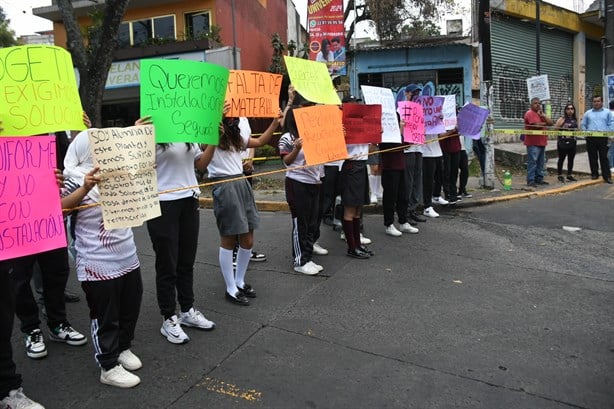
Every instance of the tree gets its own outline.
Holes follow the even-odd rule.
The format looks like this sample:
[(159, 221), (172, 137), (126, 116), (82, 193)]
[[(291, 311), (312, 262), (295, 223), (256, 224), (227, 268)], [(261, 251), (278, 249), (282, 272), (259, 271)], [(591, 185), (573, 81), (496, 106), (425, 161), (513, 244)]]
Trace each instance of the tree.
[(0, 48), (4, 47), (8, 47), (13, 46), (18, 44), (15, 38), (15, 32), (9, 28), (10, 20), (6, 16), (1, 6), (0, 9)]
[(436, 22), (440, 20), (444, 15), (453, 11), (458, 7), (457, 0), (350, 0), (346, 9), (345, 19), (349, 16), (349, 12), (356, 9), (356, 16), (352, 23), (346, 39), (348, 45), (355, 28), (355, 23), (362, 21), (369, 21), (375, 28), (380, 40), (392, 40), (397, 39), (404, 35), (421, 36), (439, 35), (439, 31)]
[(129, 0), (106, 0), (94, 15), (94, 25), (89, 28), (87, 37), (83, 32), (77, 21), (71, 0), (56, 0), (59, 8), (67, 35), (67, 49), (71, 53), (74, 66), (78, 69), (80, 80), (79, 91), (84, 110), (86, 111), (94, 126), (101, 127), (101, 109), (106, 80), (118, 45), (118, 33), (121, 22), (129, 4)]

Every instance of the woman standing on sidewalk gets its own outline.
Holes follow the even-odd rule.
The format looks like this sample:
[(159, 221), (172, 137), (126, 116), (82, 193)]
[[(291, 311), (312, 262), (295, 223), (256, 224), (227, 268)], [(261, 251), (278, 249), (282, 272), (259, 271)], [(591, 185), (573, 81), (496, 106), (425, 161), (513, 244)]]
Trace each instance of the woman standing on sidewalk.
[[(576, 140), (575, 136), (566, 136), (560, 135), (557, 139), (557, 148), (558, 158), (557, 167), (558, 181), (564, 184), (565, 180), (562, 175), (563, 163), (567, 156), (567, 180), (572, 181), (576, 181), (572, 174), (575, 155), (576, 153)], [(563, 116), (560, 117), (555, 124), (555, 129), (566, 130), (576, 130), (578, 127), (575, 106), (570, 103), (565, 106)]]

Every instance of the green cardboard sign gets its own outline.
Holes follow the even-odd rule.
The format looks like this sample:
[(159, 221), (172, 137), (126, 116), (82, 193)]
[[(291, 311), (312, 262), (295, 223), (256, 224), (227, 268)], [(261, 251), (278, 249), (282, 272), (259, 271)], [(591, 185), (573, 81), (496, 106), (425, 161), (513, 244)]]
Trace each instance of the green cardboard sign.
[(154, 124), (157, 143), (187, 142), (217, 145), (219, 140), (219, 125), (222, 118), (225, 96), (229, 75), (229, 70), (219, 65), (194, 61), (178, 60), (146, 59), (140, 61), (140, 116), (150, 115)]

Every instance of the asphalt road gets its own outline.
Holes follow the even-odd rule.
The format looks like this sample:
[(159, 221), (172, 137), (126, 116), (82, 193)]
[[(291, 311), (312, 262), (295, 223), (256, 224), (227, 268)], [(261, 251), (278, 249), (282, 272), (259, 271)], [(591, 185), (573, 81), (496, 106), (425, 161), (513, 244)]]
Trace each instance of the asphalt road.
[[(126, 391), (99, 384), (91, 343), (77, 348), (48, 341), (49, 357), (37, 362), (26, 358), (17, 326), (14, 333), (15, 359), (24, 377), (26, 393), (51, 408), (597, 408), (614, 408), (614, 187), (600, 185), (563, 195), (521, 200), (482, 207), (444, 210), (441, 217), (420, 225), (420, 234), (392, 238), (385, 235), (381, 215), (365, 215), (366, 232), (376, 255), (368, 261), (346, 258), (344, 243), (330, 228), (323, 229), (321, 243), (331, 254), (315, 258), (326, 270), (315, 278), (291, 272), (290, 217), (288, 213), (262, 213), (262, 226), (256, 233), (257, 249), (268, 254), (269, 261), (251, 265), (247, 278), (259, 294), (250, 307), (240, 307), (225, 302), (223, 281), (217, 266), (218, 236), (211, 210), (203, 210), (195, 282), (197, 305), (218, 327), (210, 333), (187, 329), (191, 342), (181, 346), (171, 345), (158, 333), (161, 322), (156, 303), (154, 281), (154, 256), (145, 229), (135, 229), (144, 280), (145, 292), (133, 351), (142, 358), (141, 385)], [(87, 332), (87, 307), (83, 301), (67, 306), (74, 327)], [(562, 229), (562, 225), (582, 228), (574, 233)], [(79, 290), (73, 276), (69, 287)]]

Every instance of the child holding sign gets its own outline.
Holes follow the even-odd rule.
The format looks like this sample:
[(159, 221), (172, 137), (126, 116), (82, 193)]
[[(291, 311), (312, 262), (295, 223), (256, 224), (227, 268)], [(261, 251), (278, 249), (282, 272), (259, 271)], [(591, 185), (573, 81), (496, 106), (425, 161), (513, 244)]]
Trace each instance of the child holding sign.
[[(236, 304), (246, 306), (250, 304), (248, 298), (256, 298), (256, 292), (245, 280), (246, 271), (252, 254), (253, 240), (253, 230), (258, 227), (259, 217), (251, 186), (243, 176), (243, 169), (241, 157), (241, 151), (247, 148), (253, 148), (265, 145), (270, 139), (279, 124), (279, 119), (275, 118), (265, 132), (258, 138), (253, 138), (248, 135), (242, 136), (239, 127), (239, 120), (235, 118), (224, 118), (220, 127), (220, 136), (219, 145), (205, 145), (203, 156), (203, 164), (208, 170), (209, 178), (213, 181), (219, 181), (229, 179), (238, 179), (214, 185), (212, 192), (214, 207), (214, 211), (220, 236), (219, 261), (221, 270), (226, 286), (225, 296), (228, 301)], [(236, 259), (236, 275), (233, 269), (233, 250), (237, 234), (239, 238), (239, 246)], [(225, 106), (224, 113), (228, 112), (229, 107)]]
[(62, 193), (62, 207), (67, 210), (83, 205), (95, 205), (78, 210), (73, 217), (75, 236), (76, 264), (77, 276), (85, 293), (90, 312), (92, 338), (95, 351), (95, 359), (101, 368), (100, 383), (123, 388), (130, 388), (140, 384), (140, 378), (128, 371), (140, 369), (143, 363), (130, 350), (140, 309), (143, 288), (138, 257), (131, 228), (124, 228), (105, 230), (103, 226), (102, 206), (96, 206), (100, 199), (100, 194), (96, 185), (101, 179), (95, 175), (99, 169), (94, 168), (88, 132), (84, 131), (77, 135), (68, 150), (65, 160), (65, 188)]
[(285, 188), (286, 198), (292, 215), (292, 251), (295, 271), (309, 275), (315, 275), (322, 271), (323, 267), (313, 262), (312, 258), (315, 239), (319, 225), (319, 198), (321, 183), (320, 178), (323, 173), (323, 165), (307, 167), (304, 153), (302, 147), (303, 140), (299, 136), (293, 110), (289, 109), (286, 113), (284, 124), (285, 132), (281, 137), (278, 145), (280, 154), (286, 168)]

